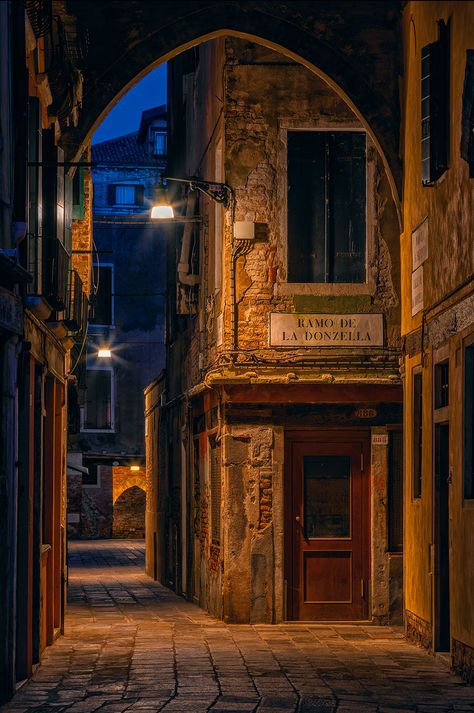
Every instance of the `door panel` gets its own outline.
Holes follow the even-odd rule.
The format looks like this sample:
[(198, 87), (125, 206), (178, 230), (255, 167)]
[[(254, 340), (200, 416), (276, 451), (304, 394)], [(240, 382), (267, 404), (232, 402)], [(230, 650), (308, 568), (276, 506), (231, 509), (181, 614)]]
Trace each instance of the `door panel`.
[(435, 424), (435, 480), (434, 484), (435, 498), (434, 538), (435, 546), (434, 601), (435, 641), (435, 651), (449, 652), (451, 644), (450, 633), (450, 581), (449, 558), (449, 444), (449, 424)]
[(351, 620), (368, 618), (367, 586), (369, 575), (369, 521), (368, 494), (369, 486), (368, 471), (363, 467), (369, 463), (369, 447), (368, 434), (318, 431), (290, 436), (287, 442), (287, 494), (286, 512), (287, 544), (288, 618), (304, 620)]

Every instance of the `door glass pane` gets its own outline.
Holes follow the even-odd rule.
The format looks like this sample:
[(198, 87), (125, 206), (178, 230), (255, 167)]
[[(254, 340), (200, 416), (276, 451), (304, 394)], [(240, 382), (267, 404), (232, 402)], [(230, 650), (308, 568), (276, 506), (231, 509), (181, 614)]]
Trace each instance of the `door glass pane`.
[(304, 524), (305, 538), (325, 538), (350, 537), (350, 456), (304, 456)]

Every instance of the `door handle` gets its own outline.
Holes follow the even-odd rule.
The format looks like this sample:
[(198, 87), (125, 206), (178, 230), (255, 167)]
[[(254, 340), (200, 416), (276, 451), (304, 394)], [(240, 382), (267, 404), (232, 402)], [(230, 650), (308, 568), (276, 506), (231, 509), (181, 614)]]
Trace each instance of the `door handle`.
[(295, 518), (296, 522), (300, 523), (300, 516), (297, 515)]

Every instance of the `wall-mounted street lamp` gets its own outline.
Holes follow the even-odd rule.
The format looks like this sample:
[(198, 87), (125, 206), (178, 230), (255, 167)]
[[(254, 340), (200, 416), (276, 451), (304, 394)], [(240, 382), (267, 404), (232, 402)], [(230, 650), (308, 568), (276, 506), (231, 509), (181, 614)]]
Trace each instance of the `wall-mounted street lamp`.
[(161, 177), (159, 186), (156, 189), (155, 202), (151, 211), (150, 218), (154, 220), (170, 219), (174, 219), (174, 211), (172, 206), (169, 201), (167, 189), (163, 183), (163, 177)]
[(191, 191), (199, 191), (216, 202), (223, 205), (225, 208), (229, 207), (232, 197), (232, 190), (228, 184), (217, 182), (207, 181), (194, 177), (186, 178), (166, 177), (162, 176), (159, 185), (156, 190), (156, 201), (152, 208), (150, 217), (154, 220), (167, 219), (174, 219), (174, 213), (173, 208), (169, 201), (166, 188), (163, 183), (163, 180), (184, 183), (188, 185)]

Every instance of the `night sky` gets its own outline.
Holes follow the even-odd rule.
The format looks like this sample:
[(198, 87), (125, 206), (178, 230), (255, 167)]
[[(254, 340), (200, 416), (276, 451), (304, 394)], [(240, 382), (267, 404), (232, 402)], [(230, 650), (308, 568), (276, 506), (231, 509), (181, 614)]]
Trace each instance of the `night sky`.
[(125, 95), (106, 117), (93, 136), (92, 143), (96, 143), (110, 139), (138, 130), (142, 111), (166, 103), (166, 64), (162, 64), (147, 75)]

